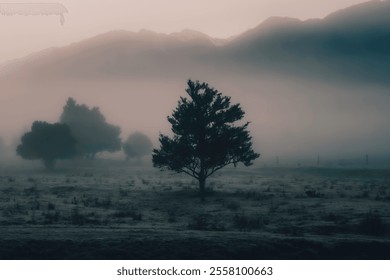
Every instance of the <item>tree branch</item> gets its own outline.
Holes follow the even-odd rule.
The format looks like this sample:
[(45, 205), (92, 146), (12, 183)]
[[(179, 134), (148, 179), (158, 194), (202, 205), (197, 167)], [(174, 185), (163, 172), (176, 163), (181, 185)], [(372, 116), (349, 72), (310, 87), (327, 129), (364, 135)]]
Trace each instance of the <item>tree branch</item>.
[[(199, 175), (193, 170), (190, 169), (191, 168), (185, 167), (181, 168), (179, 171), (188, 174), (186, 175), (191, 175), (189, 176), (196, 178), (194, 179), (199, 179)], [(189, 170), (186, 170), (187, 169), (188, 169)], [(184, 169), (185, 168), (186, 168), (186, 169)]]
[(207, 171), (206, 177), (209, 177), (210, 176), (217, 171), (221, 169), (230, 164), (235, 164), (239, 162), (240, 161), (236, 161), (233, 160), (229, 161), (228, 162), (213, 168), (212, 169), (209, 174)]

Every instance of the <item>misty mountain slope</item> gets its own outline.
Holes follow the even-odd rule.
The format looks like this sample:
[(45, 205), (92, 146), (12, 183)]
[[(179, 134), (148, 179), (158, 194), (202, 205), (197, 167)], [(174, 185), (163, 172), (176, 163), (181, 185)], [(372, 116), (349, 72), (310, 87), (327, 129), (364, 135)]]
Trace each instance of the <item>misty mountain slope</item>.
[[(173, 77), (187, 73), (187, 77), (200, 73), (209, 73), (220, 72), (237, 74), (237, 69), (253, 74), (268, 72), (321, 80), (325, 78), (328, 82), (353, 81), (388, 84), (387, 74), (390, 70), (390, 1), (371, 1), (335, 12), (321, 20), (300, 21), (296, 19), (272, 17), (255, 28), (244, 33), (231, 40), (218, 40), (196, 31), (186, 30), (168, 35), (145, 30), (139, 32), (113, 31), (58, 49), (43, 57), (31, 60), (19, 60), (8, 78), (22, 76), (36, 80), (74, 78), (80, 79), (113, 77), (120, 78), (135, 76), (160, 76)], [(7, 69), (12, 69), (12, 65), (8, 65)]]
[(144, 76), (149, 75), (156, 76), (173, 75), (183, 72), (183, 68), (192, 68), (199, 67), (206, 61), (212, 60), (214, 50), (216, 46), (211, 38), (201, 33), (187, 30), (169, 35), (156, 33), (151, 31), (141, 30), (140, 32), (116, 31), (109, 32), (62, 48), (58, 48), (49, 55), (41, 58), (27, 61), (21, 59), (16, 67), (5, 77), (9, 79), (21, 77), (36, 80), (59, 79), (57, 80), (69, 79), (112, 78), (126, 78), (130, 76)]
[[(348, 28), (353, 27), (357, 27), (362, 28), (371, 25), (376, 26), (385, 22), (390, 23), (388, 11), (390, 4), (388, 0), (383, 1), (377, 0), (371, 0), (371, 1), (355, 5), (332, 13), (325, 18), (325, 21), (330, 25), (339, 26), (339, 27), (343, 26)], [(370, 17), (367, 15), (375, 15)]]
[(302, 21), (286, 18), (272, 18), (264, 22), (257, 27), (241, 35), (228, 47), (238, 61), (254, 69), (261, 68), (265, 66), (274, 71), (282, 73), (304, 76), (311, 78), (327, 78), (330, 83), (341, 80), (388, 84), (388, 73), (390, 73), (390, 2), (372, 1), (341, 10), (333, 13), (321, 20), (314, 20)]

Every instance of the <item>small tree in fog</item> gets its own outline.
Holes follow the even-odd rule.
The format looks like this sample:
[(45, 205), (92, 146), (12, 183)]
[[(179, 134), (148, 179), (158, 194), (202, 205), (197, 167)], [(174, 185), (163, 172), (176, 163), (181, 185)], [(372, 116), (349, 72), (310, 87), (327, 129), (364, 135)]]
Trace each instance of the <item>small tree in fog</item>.
[(119, 127), (107, 123), (104, 116), (97, 107), (90, 108), (83, 104), (77, 104), (73, 98), (69, 98), (63, 109), (63, 112), (60, 118), (60, 122), (69, 125), (72, 134), (77, 141), (77, 150), (79, 155), (88, 158), (95, 158), (96, 154), (103, 151), (114, 152), (121, 149), (121, 141), (119, 136), (121, 131)]
[(152, 143), (150, 139), (144, 134), (139, 132), (135, 132), (135, 133), (130, 134), (126, 141), (124, 142), (122, 146), (128, 160), (131, 158), (136, 158), (139, 160), (144, 156), (150, 154), (152, 150)]
[(155, 167), (164, 168), (189, 175), (199, 180), (199, 188), (202, 202), (205, 198), (206, 179), (214, 173), (224, 167), (231, 164), (235, 166), (240, 162), (247, 166), (251, 165), (254, 160), (260, 156), (252, 150), (251, 137), (247, 129), (249, 122), (242, 125), (234, 125), (244, 117), (244, 111), (240, 108), (240, 104), (230, 105), (230, 97), (226, 97), (205, 83), (194, 82), (189, 79), (187, 90), (188, 98), (181, 97), (176, 108), (168, 119), (172, 126), (173, 138), (160, 134), (160, 149), (153, 149), (153, 162)]
[(69, 127), (65, 124), (56, 123), (54, 124), (50, 124), (46, 122), (35, 121), (32, 126), (31, 131), (23, 135), (21, 139), (21, 143), (17, 148), (17, 154), (25, 159), (34, 160), (39, 159), (43, 160), (45, 166), (48, 170), (54, 168), (57, 159), (66, 159), (70, 158), (76, 154), (76, 149), (75, 147), (76, 141), (71, 134)]

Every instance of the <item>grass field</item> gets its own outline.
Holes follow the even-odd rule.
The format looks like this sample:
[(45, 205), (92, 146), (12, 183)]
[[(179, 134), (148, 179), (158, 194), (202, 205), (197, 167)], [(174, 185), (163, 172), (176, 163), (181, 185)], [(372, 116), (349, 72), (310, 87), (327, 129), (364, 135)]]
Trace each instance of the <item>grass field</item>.
[(208, 195), (205, 203), (201, 203), (198, 193), (196, 181), (185, 175), (163, 172), (148, 166), (141, 167), (117, 161), (102, 161), (60, 164), (55, 172), (46, 172), (38, 165), (19, 167), (1, 167), (0, 172), (0, 259), (390, 259), (390, 170), (370, 169), (281, 168), (242, 168), (222, 170), (207, 181)]

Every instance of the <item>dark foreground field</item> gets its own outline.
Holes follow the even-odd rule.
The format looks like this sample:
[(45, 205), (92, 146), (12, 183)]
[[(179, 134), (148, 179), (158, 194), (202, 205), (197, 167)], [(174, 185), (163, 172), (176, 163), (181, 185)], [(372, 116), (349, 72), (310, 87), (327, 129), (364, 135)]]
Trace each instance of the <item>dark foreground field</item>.
[(0, 259), (390, 259), (390, 171), (381, 169), (272, 168), (229, 169), (208, 180), (208, 196), (205, 203), (201, 203), (198, 195), (196, 182), (189, 177), (156, 170), (149, 167), (139, 167), (121, 162), (98, 161), (59, 166), (57, 171), (49, 173), (42, 171), (39, 166), (29, 167), (1, 167), (0, 172)]
[[(228, 233), (217, 233), (209, 232), (203, 233), (187, 231), (181, 232), (150, 230), (107, 229), (63, 228), (35, 228), (12, 229), (10, 233), (16, 232), (14, 237), (0, 240), (0, 259), (7, 259), (145, 259), (149, 260), (158, 259), (292, 259), (390, 259), (390, 242), (386, 240), (360, 237), (352, 238), (346, 236), (337, 238), (333, 237), (317, 238), (315, 236), (293, 237), (277, 235), (273, 236), (251, 233), (240, 234)], [(58, 236), (47, 237), (50, 230), (53, 234), (58, 231)]]

